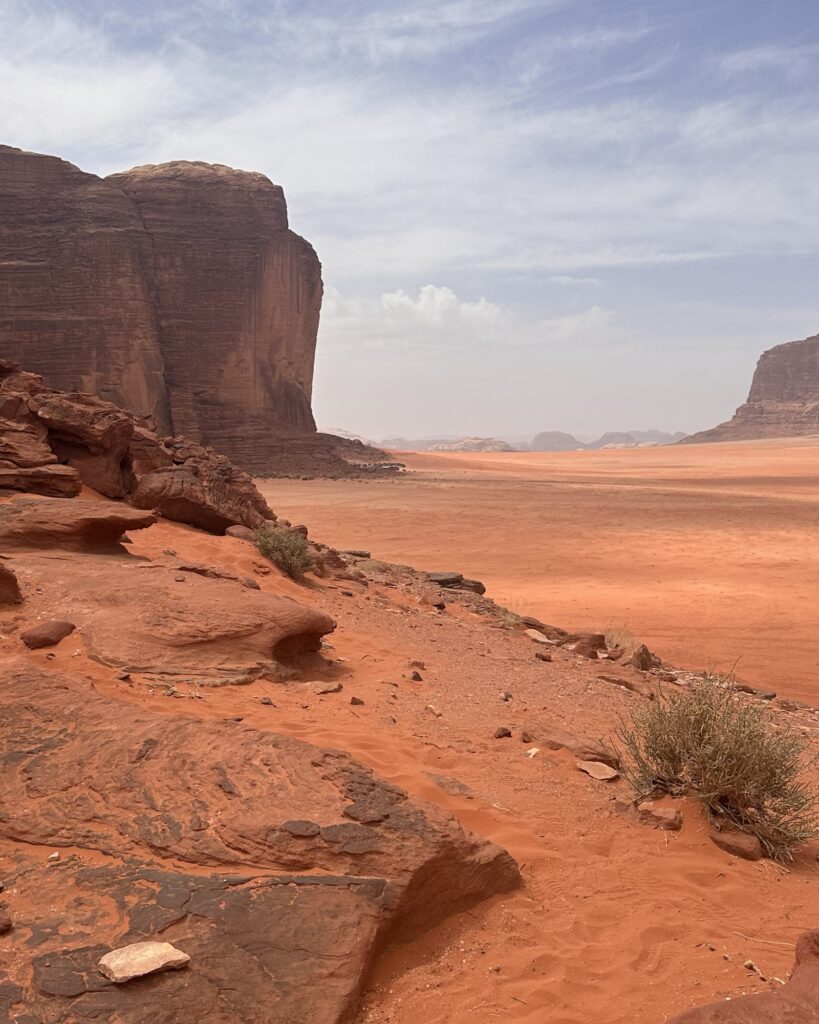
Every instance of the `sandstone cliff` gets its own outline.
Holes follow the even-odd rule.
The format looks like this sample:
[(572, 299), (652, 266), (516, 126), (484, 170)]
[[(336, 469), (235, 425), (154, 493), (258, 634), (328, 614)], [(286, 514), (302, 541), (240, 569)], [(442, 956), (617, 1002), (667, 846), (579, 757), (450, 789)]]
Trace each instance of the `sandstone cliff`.
[(0, 354), (42, 374), (52, 386), (91, 393), (153, 419), (160, 433), (179, 434), (216, 448), (252, 472), (269, 470), (265, 446), (270, 435), (315, 433), (310, 400), (322, 286), (320, 262), (310, 244), (289, 230), (283, 190), (262, 175), (210, 164), (181, 162), (143, 167), (101, 179), (57, 158), (0, 146)]
[(819, 334), (806, 339), (779, 345), (763, 353), (758, 362), (747, 401), (737, 409), (732, 419), (710, 430), (704, 431), (687, 438), (683, 443), (694, 443), (812, 435), (819, 434)]

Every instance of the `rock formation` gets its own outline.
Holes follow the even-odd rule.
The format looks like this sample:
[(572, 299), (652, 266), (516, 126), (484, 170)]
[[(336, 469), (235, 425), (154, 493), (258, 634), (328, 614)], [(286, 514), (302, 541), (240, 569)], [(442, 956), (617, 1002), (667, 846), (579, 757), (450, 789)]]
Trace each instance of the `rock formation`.
[(819, 334), (803, 340), (778, 345), (762, 354), (757, 364), (747, 401), (737, 409), (732, 419), (714, 428), (688, 437), (684, 443), (695, 443), (819, 435)]
[(726, 1000), (686, 1012), (674, 1018), (669, 1024), (819, 1024), (819, 931), (813, 930), (803, 934), (797, 942), (795, 967), (788, 983), (782, 987), (777, 985), (772, 991)]
[(143, 167), (101, 179), (57, 158), (0, 147), (0, 354), (42, 374), (50, 385), (64, 390), (89, 392), (153, 420), (160, 434), (179, 434), (220, 451), (251, 471), (268, 470), (264, 447), (270, 434), (315, 432), (310, 403), (315, 346), (322, 292), (321, 267), (312, 246), (289, 229), (283, 190), (262, 175), (210, 164), (181, 162)]
[[(134, 416), (101, 399), (84, 394), (60, 392), (46, 386), (40, 376), (20, 371), (14, 364), (0, 359), (0, 488), (59, 497), (76, 496), (84, 483), (110, 499), (128, 498), (137, 508), (158, 510), (164, 517), (220, 533), (236, 523), (253, 528), (275, 518), (250, 477), (223, 456), (183, 438), (167, 437), (163, 440), (140, 424)], [(104, 525), (91, 526), (102, 536)]]
[[(37, 669), (22, 658), (3, 661), (0, 727), (4, 784), (0, 800), (0, 841), (8, 841), (3, 873), (22, 909), (17, 926), (37, 943), (20, 942), (5, 958), (0, 1004), (10, 1019), (72, 1022), (111, 1020), (139, 1024), (148, 1017), (163, 1024), (224, 1024), (228, 1021), (272, 1024), (308, 1020), (323, 1024), (350, 1022), (374, 955), (387, 939), (412, 937), (452, 913), (521, 884), (517, 866), (505, 851), (468, 833), (453, 818), (382, 781), (347, 755), (235, 722), (153, 710), (127, 700), (89, 694), (67, 678)], [(100, 961), (122, 946), (159, 939), (177, 944), (191, 960), (186, 972), (161, 973), (124, 985), (112, 984), (99, 970)], [(74, 903), (57, 928), (51, 928), (51, 907), (67, 893)], [(36, 854), (42, 846), (68, 849), (55, 869)]]

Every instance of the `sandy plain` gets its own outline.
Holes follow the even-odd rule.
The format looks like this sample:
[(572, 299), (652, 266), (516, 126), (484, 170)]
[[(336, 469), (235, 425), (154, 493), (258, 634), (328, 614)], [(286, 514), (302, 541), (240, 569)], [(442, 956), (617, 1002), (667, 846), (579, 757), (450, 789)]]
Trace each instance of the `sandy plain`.
[[(565, 751), (543, 750), (529, 758), (521, 727), (532, 717), (590, 737), (608, 737), (620, 718), (639, 709), (644, 698), (614, 683), (598, 664), (557, 649), (550, 664), (535, 660), (532, 642), (521, 631), (498, 628), (453, 606), (437, 613), (400, 589), (320, 579), (300, 587), (273, 570), (258, 578), (262, 589), (322, 607), (339, 623), (324, 657), (334, 660), (344, 691), (306, 701), (300, 688), (259, 681), (249, 686), (216, 688), (194, 700), (168, 700), (161, 689), (116, 680), (116, 672), (87, 656), (79, 631), (53, 651), (26, 652), (32, 663), (60, 671), (80, 698), (88, 688), (171, 715), (194, 715), (206, 720), (240, 716), (249, 724), (344, 750), (411, 795), (452, 813), (467, 827), (507, 848), (521, 866), (523, 887), (454, 915), (408, 946), (385, 951), (367, 981), (358, 1024), (493, 1024), (661, 1024), (690, 1006), (778, 988), (788, 976), (798, 936), (819, 920), (819, 842), (808, 843), (790, 866), (737, 860), (711, 843), (699, 809), (687, 803), (682, 832), (659, 832), (631, 822), (613, 802), (630, 794), (624, 781), (597, 783), (580, 772)], [(640, 562), (676, 563), (663, 552), (662, 537), (682, 551), (680, 536), (669, 537), (677, 508), (688, 508), (689, 558), (707, 521), (717, 536), (720, 515), (756, 517), (757, 548), (772, 559), (772, 533), (792, 537), (794, 564), (810, 538), (817, 500), (803, 463), (819, 452), (810, 445), (782, 446), (774, 483), (754, 455), (734, 480), (727, 473), (740, 460), (730, 453), (720, 476), (714, 471), (718, 450), (600, 454), (583, 463), (576, 457), (415, 458), (416, 476), (380, 483), (279, 482), (265, 486), (278, 513), (307, 520), (315, 537), (434, 567), (456, 565), (559, 621), (580, 620), (557, 586), (582, 571), (592, 590), (603, 565), (622, 596), (636, 587)], [(252, 575), (259, 556), (247, 543), (162, 521), (132, 536), (128, 552), (138, 559), (158, 559), (169, 548), (182, 558)], [(819, 745), (815, 716), (774, 707), (773, 712), (804, 732), (812, 754)], [(21, 651), (14, 632), (0, 630), (0, 656)], [(661, 481), (662, 458), (681, 459), (673, 484)], [(790, 510), (800, 529), (792, 536), (776, 519), (776, 509)], [(781, 663), (787, 664), (792, 631), (778, 641)], [(709, 564), (701, 555), (684, 578), (695, 579)], [(547, 591), (534, 586), (545, 567), (553, 567)], [(422, 682), (411, 681), (408, 667), (423, 660)], [(609, 526), (609, 539), (596, 532), (594, 510)], [(77, 850), (80, 863), (94, 864), (94, 851)], [(494, 739), (498, 725), (508, 725), (512, 738)], [(566, 595), (580, 602), (583, 588), (576, 582)], [(688, 613), (700, 612), (692, 589), (688, 594)], [(533, 528), (540, 520), (552, 525), (543, 538)], [(706, 454), (714, 480), (703, 484)], [(665, 533), (654, 538), (651, 523), (664, 523)], [(639, 675), (623, 664), (617, 676)], [(776, 592), (785, 611), (788, 591)], [(731, 548), (738, 563), (742, 539)], [(675, 623), (685, 642), (684, 620)]]
[(562, 453), (406, 453), (399, 456), (409, 471), (400, 479), (369, 481), (283, 480), (260, 482), (277, 513), (310, 526), (312, 534), (340, 548), (367, 548), (377, 557), (433, 570), (454, 569), (485, 581), (491, 595), (514, 611), (573, 629), (600, 630), (645, 642), (671, 664), (736, 672), (741, 679), (819, 705), (819, 438)]

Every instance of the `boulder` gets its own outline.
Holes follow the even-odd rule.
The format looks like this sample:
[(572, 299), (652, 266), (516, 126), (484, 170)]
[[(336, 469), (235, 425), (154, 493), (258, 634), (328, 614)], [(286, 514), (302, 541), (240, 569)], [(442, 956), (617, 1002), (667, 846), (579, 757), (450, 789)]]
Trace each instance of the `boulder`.
[(0, 606), (12, 604), (17, 604), (22, 601), (22, 597), (17, 578), (14, 572), (0, 562)]
[(75, 623), (63, 620), (49, 620), (21, 633), (19, 638), (29, 648), (34, 650), (57, 645), (75, 630)]
[(771, 991), (725, 1000), (685, 1012), (673, 1018), (668, 1024), (819, 1024), (819, 929), (803, 933), (796, 945), (795, 966), (787, 984), (783, 986), (778, 985)]
[[(194, 706), (165, 713), (126, 699), (90, 692), (69, 678), (39, 670), (22, 658), (0, 663), (0, 757), (4, 782), (0, 794), (0, 836), (13, 852), (17, 897), (27, 909), (27, 924), (43, 937), (35, 951), (23, 944), (7, 949), (3, 969), (20, 983), (27, 1013), (53, 1024), (83, 1024), (111, 1020), (126, 1024), (221, 1024), (233, 1020), (256, 1024), (337, 1024), (354, 1020), (363, 983), (386, 942), (414, 938), (452, 914), (521, 884), (517, 866), (505, 851), (465, 831), (452, 816), (411, 798), (344, 754), (231, 720), (216, 720)], [(96, 967), (105, 953), (133, 943), (161, 939), (183, 949), (191, 959), (186, 972), (166, 971), (119, 987), (106, 983)], [(66, 856), (58, 871), (37, 870), (35, 845), (105, 852), (106, 857)], [(91, 942), (86, 916), (68, 911), (76, 898), (96, 908)], [(60, 932), (43, 926), (60, 914)]]
[(156, 523), (156, 517), (150, 513), (132, 509), (122, 504), (78, 498), (68, 501), (56, 498), (44, 497), (28, 498), (20, 497), (0, 506), (0, 545), (7, 548), (63, 548), (75, 550), (105, 549), (115, 545), (126, 531), (144, 529)]
[(100, 972), (111, 981), (117, 984), (121, 984), (137, 978), (167, 970), (177, 970), (189, 965), (190, 956), (167, 942), (148, 941), (133, 943), (108, 953), (101, 958), (98, 964)]
[(620, 760), (617, 754), (600, 742), (581, 736), (576, 736), (548, 723), (535, 720), (526, 720), (520, 737), (524, 743), (533, 742), (541, 746), (555, 750), (566, 749), (580, 761), (597, 761), (616, 769), (620, 768)]
[(594, 660), (598, 659), (598, 651), (602, 653), (607, 651), (606, 639), (603, 634), (585, 634), (579, 636), (572, 646), (574, 654)]
[(84, 483), (109, 498), (130, 500), (137, 508), (158, 509), (166, 517), (220, 533), (236, 523), (252, 529), (275, 517), (250, 477), (221, 454), (180, 437), (159, 438), (132, 415), (99, 398), (75, 392), (63, 393), (48, 387), (38, 375), (20, 371), (7, 361), (0, 362), (0, 487), (62, 497), (76, 496)]
[(648, 672), (652, 666), (652, 655), (649, 649), (645, 644), (642, 644), (634, 650), (631, 657), (631, 663), (633, 667), (641, 671)]

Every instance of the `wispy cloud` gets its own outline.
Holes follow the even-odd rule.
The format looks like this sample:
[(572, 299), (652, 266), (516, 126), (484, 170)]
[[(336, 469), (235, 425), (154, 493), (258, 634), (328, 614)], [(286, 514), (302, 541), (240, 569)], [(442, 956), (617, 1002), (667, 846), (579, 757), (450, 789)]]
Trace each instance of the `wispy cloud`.
[[(758, 275), (748, 293), (802, 308), (819, 260), (819, 103), (813, 86), (819, 42), (808, 35), (772, 37), (769, 20), (748, 15), (720, 35), (712, 27), (712, 5), (669, 0), (661, 16), (649, 0), (505, 0), (197, 0), (111, 4), (101, 0), (5, 0), (0, 12), (0, 140), (31, 149), (56, 152), (98, 174), (171, 158), (205, 159), (263, 171), (286, 187), (293, 226), (317, 245), (329, 287), (325, 316), (327, 343), (411, 355), (513, 344), (569, 348), (570, 327), (609, 346), (642, 337), (647, 347), (665, 329), (658, 311), (650, 324), (641, 311), (655, 288), (676, 301), (682, 280), (714, 301)], [(783, 261), (796, 268), (774, 295), (770, 281)]]

